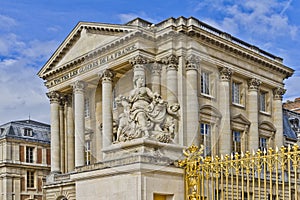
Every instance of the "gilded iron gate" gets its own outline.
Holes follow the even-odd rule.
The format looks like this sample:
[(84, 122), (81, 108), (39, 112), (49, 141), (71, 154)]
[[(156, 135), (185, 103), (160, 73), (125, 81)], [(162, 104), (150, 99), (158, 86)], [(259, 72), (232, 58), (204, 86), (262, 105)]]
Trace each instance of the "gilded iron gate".
[(266, 200), (300, 200), (300, 182), (299, 178), (300, 168), (299, 164), (300, 158), (300, 153), (299, 148), (296, 144), (292, 147), (277, 149), (276, 150), (270, 149), (263, 151), (259, 151), (252, 153), (248, 152), (229, 156), (203, 157), (203, 146), (199, 148), (193, 145), (184, 151), (185, 159), (178, 162), (179, 166), (185, 169), (185, 184), (186, 200), (227, 200), (231, 199), (240, 200), (255, 200), (259, 199)]

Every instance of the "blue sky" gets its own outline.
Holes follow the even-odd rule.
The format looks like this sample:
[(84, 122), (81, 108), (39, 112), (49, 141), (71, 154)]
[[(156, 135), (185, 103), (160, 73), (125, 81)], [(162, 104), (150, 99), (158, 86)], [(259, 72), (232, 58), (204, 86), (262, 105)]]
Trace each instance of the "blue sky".
[(49, 110), (49, 101), (46, 96), (46, 88), (36, 74), (43, 65), (79, 21), (110, 23), (120, 24), (125, 23), (136, 17), (140, 17), (153, 23), (157, 23), (170, 17), (177, 17), (181, 16), (188, 17), (192, 16), (217, 28), (284, 59), (284, 64), (296, 70), (294, 76), (285, 81), (287, 92), (284, 96), (284, 101), (293, 99), (300, 96), (299, 88), (300, 76), (300, 2), (295, 0), (192, 0), (180, 1), (176, 0), (168, 1), (154, 0), (150, 1), (138, 0), (123, 1), (83, 0), (63, 0), (59, 1), (41, 0), (0, 0), (0, 124), (13, 120), (32, 118), (44, 122), (49, 122), (50, 115)]

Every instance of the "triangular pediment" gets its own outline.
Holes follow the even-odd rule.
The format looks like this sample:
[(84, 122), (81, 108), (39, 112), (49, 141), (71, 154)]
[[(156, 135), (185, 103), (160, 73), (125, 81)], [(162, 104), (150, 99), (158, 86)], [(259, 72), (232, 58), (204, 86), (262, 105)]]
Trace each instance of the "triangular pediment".
[(232, 121), (236, 123), (246, 125), (250, 125), (251, 123), (246, 117), (241, 114), (238, 114), (232, 117)]
[(135, 27), (131, 27), (126, 25), (119, 25), (109, 24), (93, 23), (81, 22), (77, 24), (77, 25), (59, 47), (43, 67), (38, 73), (41, 78), (45, 78), (45, 75), (55, 71), (61, 67), (73, 61), (82, 59), (86, 55), (96, 50), (101, 47), (111, 43), (118, 39), (123, 37), (130, 33), (135, 31)]

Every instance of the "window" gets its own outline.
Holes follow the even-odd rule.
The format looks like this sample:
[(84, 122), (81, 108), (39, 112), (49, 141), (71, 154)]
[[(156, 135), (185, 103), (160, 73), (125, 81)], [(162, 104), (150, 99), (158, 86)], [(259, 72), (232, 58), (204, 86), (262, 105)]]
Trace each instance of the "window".
[(90, 165), (91, 161), (91, 154), (90, 141), (88, 141), (90, 140), (86, 141), (85, 148), (85, 157), (86, 165)]
[(200, 136), (200, 144), (203, 144), (204, 148), (204, 156), (208, 156), (211, 155), (211, 127), (210, 125), (205, 123), (201, 123)]
[(259, 140), (259, 148), (262, 152), (263, 151), (267, 150), (268, 146), (268, 141), (267, 143), (268, 139), (269, 138), (264, 137), (260, 137)]
[(266, 97), (267, 93), (265, 92), (260, 92), (260, 97), (259, 95), (260, 99), (259, 97), (260, 103), (260, 111), (266, 112), (267, 110), (267, 106), (265, 105), (267, 105), (266, 101)]
[(27, 171), (27, 187), (30, 188), (34, 188), (34, 171)]
[(32, 129), (26, 128), (24, 128), (24, 136), (28, 136), (32, 137), (33, 135)]
[(34, 161), (33, 157), (34, 153), (34, 147), (26, 147), (26, 162), (29, 163), (33, 163)]
[(90, 115), (90, 107), (89, 98), (85, 98), (84, 103), (84, 111), (85, 117), (89, 117)]
[(209, 87), (210, 81), (210, 74), (207, 72), (201, 72), (201, 93), (204, 94), (210, 95), (210, 85)]
[(241, 104), (241, 90), (240, 92), (241, 88), (241, 83), (233, 82), (232, 85), (232, 102), (236, 104)]
[(232, 149), (233, 153), (241, 153), (241, 133), (238, 131), (233, 131), (232, 137), (233, 141), (232, 146), (233, 144)]

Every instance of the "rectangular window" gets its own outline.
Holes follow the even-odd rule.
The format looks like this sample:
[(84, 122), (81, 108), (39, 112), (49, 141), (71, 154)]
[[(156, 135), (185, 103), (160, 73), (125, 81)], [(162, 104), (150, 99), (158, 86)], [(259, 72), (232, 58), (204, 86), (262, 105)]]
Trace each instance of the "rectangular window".
[(91, 152), (90, 143), (91, 145), (90, 141), (86, 141), (85, 148), (85, 157), (86, 165), (90, 165), (91, 161)]
[(34, 188), (34, 171), (27, 171), (27, 188)]
[(264, 137), (260, 137), (259, 140), (259, 148), (262, 152), (263, 151), (267, 150), (268, 146), (268, 141), (267, 143), (268, 139), (269, 138)]
[(26, 147), (26, 162), (29, 163), (33, 163), (34, 161), (33, 157), (34, 153), (34, 147)]
[(240, 93), (240, 88), (241, 90), (240, 86), (241, 88), (241, 83), (233, 82), (232, 85), (232, 102), (236, 104), (241, 104)]
[(85, 117), (89, 117), (90, 115), (90, 107), (89, 98), (85, 98), (84, 103), (84, 111)]
[(201, 72), (201, 93), (204, 94), (210, 95), (210, 73), (206, 72)]
[(204, 156), (208, 156), (211, 155), (211, 127), (210, 125), (205, 123), (201, 123), (200, 136), (200, 144), (203, 144), (204, 148)]
[(266, 112), (267, 111), (266, 106), (266, 94), (268, 93), (264, 92), (260, 92), (260, 99), (259, 97), (260, 103), (260, 111)]
[(33, 135), (32, 129), (26, 128), (24, 128), (24, 136), (28, 136), (32, 137)]
[(233, 133), (232, 137), (233, 141), (232, 146), (233, 144), (232, 149), (233, 153), (241, 153), (241, 133), (238, 131), (233, 131)]

